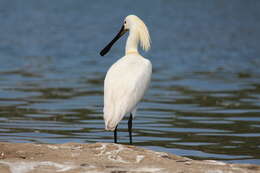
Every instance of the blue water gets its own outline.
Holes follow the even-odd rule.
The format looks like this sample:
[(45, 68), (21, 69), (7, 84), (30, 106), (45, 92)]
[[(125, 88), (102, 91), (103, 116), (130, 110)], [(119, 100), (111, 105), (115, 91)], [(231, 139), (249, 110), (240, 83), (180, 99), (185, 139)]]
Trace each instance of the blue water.
[[(256, 0), (246, 1), (242, 0), (182, 1), (173, 0), (135, 1), (109, 1), (33, 0), (21, 1), (0, 1), (0, 141), (18, 142), (51, 143), (80, 142), (80, 143), (113, 142), (113, 133), (104, 131), (104, 123), (102, 118), (103, 98), (103, 82), (106, 71), (117, 59), (123, 56), (126, 36), (116, 43), (109, 54), (104, 57), (99, 57), (99, 52), (113, 37), (121, 27), (124, 17), (130, 14), (135, 14), (142, 18), (149, 28), (152, 40), (152, 49), (148, 53), (142, 52), (143, 55), (151, 60), (153, 64), (153, 74), (151, 86), (141, 104), (133, 125), (134, 131), (133, 135), (134, 145), (172, 153), (197, 159), (213, 159), (236, 163), (249, 163), (260, 164), (260, 22), (260, 2)], [(118, 135), (120, 143), (128, 143), (127, 120), (120, 122)]]

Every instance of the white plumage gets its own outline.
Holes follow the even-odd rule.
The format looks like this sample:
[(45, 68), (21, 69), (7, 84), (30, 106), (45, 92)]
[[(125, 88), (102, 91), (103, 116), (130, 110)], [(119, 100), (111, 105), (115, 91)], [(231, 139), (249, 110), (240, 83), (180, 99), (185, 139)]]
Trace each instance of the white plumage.
[(138, 103), (142, 98), (144, 94), (147, 89), (150, 82), (151, 74), (152, 67), (150, 61), (145, 59), (141, 55), (135, 54), (129, 54), (120, 59), (114, 64), (111, 67), (107, 73), (105, 80), (104, 91), (104, 118), (105, 122), (106, 130), (114, 130), (117, 124), (121, 121), (123, 117), (129, 113), (135, 114), (135, 112)]
[(140, 55), (138, 51), (138, 44), (140, 43), (143, 49), (147, 51), (150, 47), (150, 38), (148, 30), (146, 26), (141, 19), (134, 15), (130, 15), (125, 18), (124, 24), (119, 33), (111, 43), (101, 53), (102, 56), (109, 50), (115, 41), (127, 31), (129, 31), (129, 35), (127, 41), (125, 51), (125, 56), (121, 58), (115, 63), (110, 67), (106, 75), (104, 85), (104, 114), (105, 126), (106, 130), (114, 130), (125, 115), (132, 113), (133, 117), (138, 105), (149, 85), (151, 77), (152, 71), (152, 67), (151, 62)]

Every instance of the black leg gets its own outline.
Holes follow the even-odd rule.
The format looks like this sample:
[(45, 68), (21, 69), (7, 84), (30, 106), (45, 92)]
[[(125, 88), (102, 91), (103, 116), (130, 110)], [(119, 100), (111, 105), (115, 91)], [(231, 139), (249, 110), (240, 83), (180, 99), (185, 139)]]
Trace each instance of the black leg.
[(117, 125), (114, 131), (114, 143), (117, 143)]
[(128, 128), (129, 136), (130, 144), (132, 144), (132, 122), (133, 116), (132, 118), (132, 113), (130, 113), (130, 116), (128, 122)]

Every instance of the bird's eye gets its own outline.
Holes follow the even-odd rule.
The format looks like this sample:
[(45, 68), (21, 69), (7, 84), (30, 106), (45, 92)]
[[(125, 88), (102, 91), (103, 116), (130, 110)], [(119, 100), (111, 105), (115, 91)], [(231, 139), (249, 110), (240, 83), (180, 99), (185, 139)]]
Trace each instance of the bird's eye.
[(126, 21), (124, 21), (124, 24), (126, 24)]

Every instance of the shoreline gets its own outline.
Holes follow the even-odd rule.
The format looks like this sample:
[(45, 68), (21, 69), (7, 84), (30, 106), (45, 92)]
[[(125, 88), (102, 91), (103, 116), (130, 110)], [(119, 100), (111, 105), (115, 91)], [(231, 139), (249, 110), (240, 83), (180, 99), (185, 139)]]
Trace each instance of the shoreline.
[(0, 173), (52, 173), (56, 172), (69, 173), (87, 173), (89, 172), (98, 173), (166, 173), (176, 172), (177, 173), (255, 173), (260, 173), (260, 165), (246, 164), (232, 164), (219, 161), (209, 160), (195, 160), (180, 156), (163, 152), (158, 152), (134, 146), (120, 144), (106, 143), (83, 144), (75, 143), (53, 144), (14, 143), (0, 142)]

